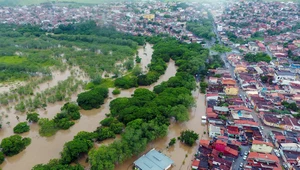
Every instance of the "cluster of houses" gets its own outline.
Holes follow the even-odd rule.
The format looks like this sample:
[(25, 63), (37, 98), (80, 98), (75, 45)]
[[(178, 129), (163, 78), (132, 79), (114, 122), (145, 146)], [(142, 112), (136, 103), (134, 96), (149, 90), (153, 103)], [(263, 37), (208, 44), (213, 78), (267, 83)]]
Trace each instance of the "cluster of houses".
[[(208, 134), (211, 139), (207, 141), (203, 140), (200, 141), (199, 152), (194, 162), (194, 166), (199, 163), (198, 169), (205, 169), (205, 166), (214, 167), (218, 166), (218, 169), (229, 169), (237, 166), (235, 163), (239, 157), (245, 157), (243, 163), (238, 167), (246, 169), (281, 169), (281, 164), (290, 169), (300, 169), (300, 137), (300, 121), (299, 117), (300, 95), (300, 82), (298, 76), (298, 65), (293, 63), (284, 64), (284, 58), (278, 58), (268, 63), (264, 62), (252, 63), (245, 61), (243, 53), (228, 53), (225, 62), (231, 67), (213, 69), (209, 70), (208, 86), (206, 97), (206, 116), (208, 124)], [(250, 152), (245, 155), (240, 155), (241, 151), (239, 147), (236, 147), (232, 144), (237, 142), (241, 145), (251, 147)], [(268, 128), (265, 134), (262, 128)], [(205, 159), (207, 163), (200, 162)], [(222, 143), (222, 148), (218, 147)], [(271, 134), (267, 133), (272, 130)]]
[(276, 147), (280, 149), (277, 150), (277, 153), (281, 156), (284, 163), (282, 164), (285, 166), (291, 167), (291, 169), (300, 169), (299, 167), (300, 165), (300, 135), (297, 133), (288, 131), (280, 132), (276, 131), (272, 131), (270, 134), (271, 139)]
[(215, 21), (217, 25), (217, 29), (220, 35), (220, 39), (224, 44), (231, 45), (246, 53), (249, 52), (259, 52), (257, 51), (267, 52), (274, 57), (285, 57), (300, 56), (299, 40), (300, 38), (300, 29), (299, 4), (290, 2), (289, 3), (275, 2), (251, 1), (240, 1), (235, 3), (231, 3), (228, 8), (224, 9), (223, 13), (216, 16)]
[(60, 3), (55, 1), (38, 5), (7, 7), (0, 7), (0, 23), (26, 24), (37, 25), (41, 26), (44, 29), (51, 30), (59, 27), (60, 24), (66, 25), (72, 23), (77, 23), (88, 20), (93, 20), (99, 25), (109, 25), (114, 26), (117, 30), (135, 35), (145, 35), (150, 36), (158, 34), (168, 34), (179, 39), (200, 43), (204, 40), (198, 37), (197, 37), (191, 32), (186, 29), (186, 22), (189, 21), (199, 20), (201, 18), (207, 18), (208, 14), (204, 8), (199, 8), (199, 4), (190, 4), (188, 5), (184, 3), (174, 2), (165, 3), (157, 1), (147, 2), (143, 1), (135, 3), (130, 2), (110, 3), (98, 5), (82, 5), (74, 7), (74, 4), (70, 4), (65, 2)]
[[(208, 126), (208, 134), (211, 140), (200, 140), (198, 152), (192, 164), (192, 169), (233, 169), (238, 168), (249, 169), (269, 169), (282, 170), (282, 165), (288, 169), (300, 169), (300, 137), (299, 130), (300, 120), (293, 117), (290, 113), (284, 116), (279, 113), (275, 113), (274, 109), (278, 106), (278, 110), (283, 107), (281, 102), (286, 99), (293, 100), (299, 95), (289, 90), (294, 88), (295, 78), (290, 80), (283, 75), (282, 79), (290, 82), (283, 87), (282, 81), (274, 82), (277, 76), (283, 74), (278, 70), (269, 66), (262, 62), (255, 65), (249, 65), (243, 62), (243, 57), (237, 54), (230, 54), (227, 61), (236, 68), (233, 70), (235, 78), (231, 76), (230, 70), (221, 68), (210, 70), (210, 76), (208, 80), (208, 85), (206, 97), (206, 115)], [(263, 127), (271, 129), (272, 133), (263, 133)], [(241, 149), (241, 146), (250, 147), (249, 151)], [(267, 77), (266, 83), (261, 80), (262, 75)], [(237, 161), (243, 157), (244, 162)], [(274, 83), (271, 85), (267, 82)]]
[[(228, 61), (234, 68), (235, 79), (240, 88), (245, 92), (245, 96), (247, 103), (245, 105), (257, 112), (259, 116), (266, 125), (287, 130), (300, 131), (300, 125), (298, 119), (299, 116), (297, 110), (286, 109), (282, 102), (285, 101), (291, 104), (295, 103), (297, 107), (300, 106), (299, 96), (300, 88), (300, 82), (298, 76), (298, 71), (297, 64), (282, 65), (283, 59), (274, 60), (269, 63), (263, 62), (259, 62), (253, 65), (243, 60), (243, 56), (239, 54), (229, 54), (227, 57)], [(286, 114), (281, 114), (280, 110), (286, 110)]]
[(244, 156), (244, 163), (241, 164), (244, 166), (239, 166), (240, 169), (251, 170), (255, 169), (276, 170), (281, 170), (281, 164), (279, 158), (275, 155), (271, 154), (274, 147), (272, 143), (259, 140), (253, 140), (251, 145), (250, 152), (241, 153), (240, 146), (243, 144), (234, 138), (222, 136), (218, 136), (210, 140), (200, 140), (199, 145), (198, 152), (195, 157), (196, 157), (192, 164), (192, 169), (204, 170), (209, 169), (220, 169), (225, 170), (238, 169), (233, 166), (237, 160), (238, 156)]

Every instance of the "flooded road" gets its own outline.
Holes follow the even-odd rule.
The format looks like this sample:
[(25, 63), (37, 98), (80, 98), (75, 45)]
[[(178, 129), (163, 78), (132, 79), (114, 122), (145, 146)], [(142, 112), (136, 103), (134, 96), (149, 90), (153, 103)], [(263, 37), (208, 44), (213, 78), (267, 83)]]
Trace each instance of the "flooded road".
[(141, 59), (141, 63), (139, 64), (142, 69), (143, 73), (147, 72), (148, 70), (148, 66), (151, 62), (152, 57), (151, 55), (153, 54), (153, 50), (152, 47), (154, 46), (148, 43), (145, 43), (147, 44), (143, 47), (140, 47), (138, 50), (138, 55)]
[[(81, 110), (80, 112), (82, 116), (69, 130), (59, 130), (53, 137), (41, 137), (38, 132), (39, 128), (37, 124), (31, 124), (30, 126), (31, 130), (27, 133), (22, 134), (21, 136), (32, 138), (32, 143), (22, 152), (12, 157), (7, 157), (4, 163), (0, 167), (4, 170), (30, 170), (34, 165), (42, 163), (48, 163), (49, 159), (59, 158), (64, 144), (65, 143), (73, 139), (76, 134), (81, 131), (94, 131), (99, 126), (99, 122), (105, 118), (105, 114), (109, 112), (109, 102), (118, 97), (131, 97), (135, 89), (135, 88), (127, 90), (122, 90), (120, 95), (112, 95), (112, 89), (109, 89), (109, 97), (101, 107), (100, 109), (95, 109), (87, 111)], [(205, 127), (201, 125), (201, 116), (205, 114), (204, 95), (199, 94), (198, 90), (192, 93), (197, 103), (197, 107), (190, 110), (190, 121), (183, 123), (172, 122), (169, 128), (168, 136), (155, 141), (148, 145), (147, 151), (154, 147), (162, 151), (171, 158), (175, 162), (176, 166), (172, 168), (173, 170), (182, 169), (186, 169), (190, 167), (191, 161), (197, 147), (196, 143), (193, 147), (188, 147), (177, 141), (175, 145), (168, 149), (166, 148), (171, 138), (177, 138), (182, 130), (189, 129), (193, 130), (200, 134), (200, 138), (205, 130), (206, 131)], [(11, 121), (9, 125), (4, 122), (3, 127), (0, 131), (0, 140), (13, 134), (13, 128), (18, 122), (15, 117), (15, 111), (11, 108), (9, 112), (3, 108), (1, 110), (5, 111), (5, 114), (9, 115), (8, 119)], [(45, 111), (43, 108), (38, 110), (40, 117), (53, 118), (60, 110), (64, 103), (65, 102), (58, 102), (54, 104), (48, 104)], [(176, 68), (174, 60), (170, 60), (166, 71), (157, 82), (150, 86), (140, 87), (153, 90), (153, 87), (168, 79), (176, 74)], [(117, 170), (127, 170), (138, 157), (133, 157), (133, 158), (116, 167)], [(153, 50), (148, 50), (147, 58), (149, 57), (150, 61), (142, 59), (141, 65), (145, 66), (149, 62), (151, 61), (151, 57)], [(79, 162), (86, 166), (85, 158), (79, 160)], [(25, 121), (26, 115), (24, 114), (23, 116), (19, 116), (21, 121)], [(71, 100), (76, 101), (78, 95), (74, 94)], [(114, 140), (106, 140), (103, 144), (111, 143)], [(44, 86), (48, 86), (47, 82), (46, 84), (42, 85), (39, 90), (43, 90)], [(185, 158), (185, 165), (181, 164)], [(186, 159), (185, 154), (189, 154)], [(145, 46), (149, 48), (150, 44)]]

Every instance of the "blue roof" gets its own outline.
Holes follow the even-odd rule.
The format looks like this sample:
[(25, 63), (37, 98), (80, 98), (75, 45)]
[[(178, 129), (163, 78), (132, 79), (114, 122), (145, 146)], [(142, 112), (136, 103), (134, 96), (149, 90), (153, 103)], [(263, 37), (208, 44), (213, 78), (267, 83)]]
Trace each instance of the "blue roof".
[(142, 170), (164, 170), (174, 163), (170, 158), (154, 149), (153, 149), (147, 153), (134, 162), (135, 166), (136, 166)]

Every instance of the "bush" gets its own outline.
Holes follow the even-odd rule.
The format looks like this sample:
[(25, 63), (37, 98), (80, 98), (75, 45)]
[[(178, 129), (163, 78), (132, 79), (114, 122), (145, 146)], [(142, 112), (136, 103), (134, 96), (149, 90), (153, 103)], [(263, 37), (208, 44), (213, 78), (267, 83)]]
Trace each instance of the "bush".
[(71, 141), (64, 144), (64, 147), (62, 152), (61, 153), (61, 162), (64, 164), (69, 164), (79, 158), (80, 154), (85, 153), (87, 153), (92, 146), (93, 146), (93, 142), (89, 140), (79, 140), (75, 139)]
[(136, 56), (136, 60), (135, 58), (136, 63), (141, 63), (141, 58), (138, 56)]
[(106, 118), (101, 121), (100, 120), (100, 124), (103, 126), (105, 126), (109, 127), (113, 121), (116, 121), (116, 119), (112, 117), (108, 117)]
[(39, 134), (42, 136), (46, 136), (48, 137), (53, 135), (59, 130), (54, 121), (52, 120), (47, 119), (49, 118), (43, 118), (39, 120), (38, 123), (40, 125)]
[(110, 128), (110, 130), (116, 134), (121, 134), (124, 128), (124, 124), (120, 122), (116, 123), (112, 123), (109, 128)]
[(18, 135), (14, 135), (3, 139), (1, 143), (2, 152), (6, 155), (8, 156), (12, 156), (17, 154), (23, 150), (31, 143), (31, 139), (29, 138), (23, 138), (22, 140), (22, 137)]
[(3, 152), (0, 152), (0, 165), (4, 162), (5, 158)]
[(27, 116), (26, 120), (28, 120), (30, 122), (36, 122), (34, 123), (38, 122), (39, 118), (39, 114), (37, 113), (28, 113)]
[(122, 92), (118, 89), (114, 89), (112, 92), (112, 94), (116, 95), (121, 93)]
[(206, 93), (206, 89), (208, 86), (209, 85), (205, 82), (201, 82), (200, 85), (200, 89), (201, 93), (204, 93), (202, 94)]
[(185, 130), (187, 131), (183, 131), (181, 132), (180, 141), (190, 146), (192, 146), (199, 137), (199, 135), (193, 131), (191, 130)]
[(169, 143), (169, 144), (167, 145), (172, 146), (176, 143), (176, 138), (172, 138)]
[(77, 100), (78, 105), (85, 110), (90, 110), (94, 108), (100, 108), (100, 104), (101, 106), (104, 102), (105, 98), (109, 97), (108, 96), (108, 90), (109, 89), (105, 88), (97, 87), (99, 88), (95, 88), (89, 91), (85, 92), (79, 94)]
[(124, 76), (126, 77), (121, 77), (116, 79), (115, 82), (115, 86), (121, 88), (128, 89), (134, 87), (138, 87), (137, 81), (138, 81), (137, 77), (133, 76)]
[(109, 138), (115, 138), (115, 136), (114, 132), (109, 129), (111, 128), (105, 127), (98, 127), (96, 131), (95, 132), (96, 136), (97, 135), (96, 139), (98, 140), (96, 141), (102, 141)]
[(21, 122), (17, 124), (13, 129), (14, 133), (20, 134), (21, 133), (27, 132), (31, 129), (30, 128), (27, 124), (26, 122)]
[(77, 104), (73, 103), (69, 103), (69, 102), (65, 104), (64, 105), (61, 109), (62, 113), (63, 113), (67, 114), (68, 118), (73, 120), (77, 120), (80, 119), (80, 114), (79, 110), (80, 108)]

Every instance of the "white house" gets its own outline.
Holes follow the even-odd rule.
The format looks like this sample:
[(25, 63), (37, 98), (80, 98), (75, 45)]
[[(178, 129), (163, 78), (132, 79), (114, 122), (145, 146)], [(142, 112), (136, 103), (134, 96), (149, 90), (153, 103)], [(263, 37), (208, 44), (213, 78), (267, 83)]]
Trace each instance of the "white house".
[(221, 128), (217, 126), (210, 124), (209, 127), (209, 137), (211, 138), (216, 137), (221, 135)]

